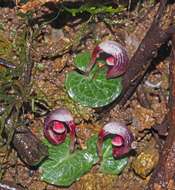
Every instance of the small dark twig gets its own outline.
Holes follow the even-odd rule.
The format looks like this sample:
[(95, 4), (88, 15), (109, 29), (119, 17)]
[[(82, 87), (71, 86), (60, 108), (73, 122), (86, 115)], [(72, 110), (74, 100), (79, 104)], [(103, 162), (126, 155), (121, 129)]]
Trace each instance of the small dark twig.
[(0, 58), (0, 65), (6, 67), (6, 68), (15, 69), (17, 67), (15, 65), (2, 58)]

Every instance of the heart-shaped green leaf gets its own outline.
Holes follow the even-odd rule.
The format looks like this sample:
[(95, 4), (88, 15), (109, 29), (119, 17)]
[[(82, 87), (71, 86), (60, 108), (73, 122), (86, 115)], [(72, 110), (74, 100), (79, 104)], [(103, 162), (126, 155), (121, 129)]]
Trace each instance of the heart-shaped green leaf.
[(45, 143), (48, 147), (49, 155), (48, 159), (41, 165), (41, 169), (42, 173), (41, 179), (51, 184), (57, 185), (60, 186), (67, 186), (71, 185), (74, 181), (78, 180), (82, 175), (89, 171), (92, 167), (97, 161), (98, 157), (96, 149), (96, 144), (97, 136), (92, 136), (87, 143), (87, 149), (83, 150), (82, 151), (78, 150), (73, 153), (70, 153), (69, 145), (70, 141), (67, 137), (66, 141), (62, 144), (58, 145), (57, 146), (53, 145), (46, 141)]
[[(75, 71), (71, 72), (67, 74), (65, 82), (65, 86), (67, 90), (70, 97), (81, 104), (85, 106), (92, 107), (101, 107), (106, 105), (110, 103), (116, 99), (120, 94), (122, 89), (122, 84), (121, 77), (116, 78), (112, 79), (106, 79), (106, 77), (107, 67), (105, 66), (101, 69), (96, 63), (88, 76)], [(90, 60), (90, 57), (86, 52), (84, 53), (79, 54), (75, 60), (75, 64), (81, 71), (85, 71)]]
[(100, 166), (100, 170), (104, 173), (116, 175), (120, 174), (126, 166), (128, 161), (128, 158), (127, 157), (119, 159), (114, 159), (114, 157), (112, 155), (112, 146), (111, 139), (106, 139), (103, 144), (103, 158)]
[[(97, 163), (98, 159), (96, 143), (97, 143), (97, 135), (93, 135), (87, 142), (87, 149), (83, 150), (77, 150), (73, 153), (70, 153), (69, 145), (70, 141), (68, 137), (64, 143), (56, 146), (51, 144), (47, 141), (43, 142), (48, 146), (49, 155), (48, 159), (43, 162), (40, 168), (42, 172), (41, 179), (51, 184), (57, 185), (60, 186), (67, 186), (71, 185), (74, 181), (78, 180), (80, 177), (91, 169), (93, 165)], [(116, 175), (122, 172), (127, 163), (127, 158), (125, 158), (117, 160), (113, 158), (112, 153), (112, 145), (110, 140), (106, 140), (103, 145), (103, 159), (101, 164), (100, 169), (102, 172), (110, 174), (114, 174)]]

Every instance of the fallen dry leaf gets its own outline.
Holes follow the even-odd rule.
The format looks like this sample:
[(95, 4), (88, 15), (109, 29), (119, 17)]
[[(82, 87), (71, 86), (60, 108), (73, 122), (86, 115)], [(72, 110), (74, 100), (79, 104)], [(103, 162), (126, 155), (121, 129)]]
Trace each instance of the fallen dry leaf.
[(48, 2), (55, 2), (53, 3), (61, 2), (61, 0), (29, 0), (27, 3), (21, 6), (20, 7), (21, 12), (25, 13), (32, 9), (38, 8), (39, 7)]

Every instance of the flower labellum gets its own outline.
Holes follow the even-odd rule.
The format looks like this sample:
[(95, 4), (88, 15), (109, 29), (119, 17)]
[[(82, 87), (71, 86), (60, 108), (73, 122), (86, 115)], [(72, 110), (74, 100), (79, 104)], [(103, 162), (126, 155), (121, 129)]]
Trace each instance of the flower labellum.
[(48, 116), (47, 116), (45, 120), (44, 133), (45, 137), (53, 144), (59, 144), (65, 141), (66, 136), (68, 131), (69, 131), (70, 135), (70, 139), (71, 141), (70, 146), (70, 150), (73, 152), (76, 139), (76, 133), (75, 129), (76, 127), (71, 114), (69, 111), (63, 108), (60, 108), (50, 112)]
[(107, 64), (108, 68), (109, 67), (107, 71), (107, 78), (112, 78), (117, 77), (124, 74), (126, 71), (128, 66), (129, 60), (127, 53), (124, 47), (122, 46), (118, 43), (114, 41), (106, 40), (108, 41), (105, 41), (96, 46), (94, 50), (93, 51), (91, 61), (88, 67), (86, 72), (88, 73), (91, 70), (95, 63), (97, 58), (101, 57), (102, 54), (106, 54), (107, 58), (105, 60)]
[(97, 145), (98, 151), (100, 158), (102, 155), (102, 149), (103, 141), (104, 141), (106, 137), (112, 137), (113, 153), (112, 153), (115, 158), (119, 158), (122, 157), (128, 153), (129, 153), (130, 150), (135, 148), (134, 145), (134, 138), (131, 132), (128, 128), (128, 127), (123, 124), (119, 122), (113, 121), (115, 122), (110, 122), (105, 125), (100, 132), (98, 136), (98, 141)]

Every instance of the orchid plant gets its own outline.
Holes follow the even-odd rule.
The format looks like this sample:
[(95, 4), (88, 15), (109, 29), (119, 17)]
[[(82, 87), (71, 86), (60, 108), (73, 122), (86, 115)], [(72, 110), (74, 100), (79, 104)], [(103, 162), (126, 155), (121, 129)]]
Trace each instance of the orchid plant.
[[(70, 112), (65, 109), (61, 108), (53, 111), (47, 116), (45, 120), (44, 135), (52, 145), (46, 142), (49, 148), (49, 158), (41, 167), (43, 171), (42, 176), (43, 180), (56, 185), (67, 186), (71, 185), (75, 180), (79, 179), (82, 175), (90, 170), (94, 164), (100, 163), (100, 171), (110, 174), (119, 174), (127, 164), (127, 159), (126, 155), (133, 149), (135, 148), (134, 138), (128, 127), (116, 121), (107, 123), (101, 130), (98, 135), (93, 136), (88, 140), (86, 149), (82, 150), (76, 150), (73, 152), (76, 140), (76, 126)], [(99, 107), (104, 106), (112, 102), (120, 95), (122, 88), (121, 76), (126, 72), (129, 60), (125, 48), (116, 42), (108, 40), (97, 45), (94, 49), (91, 57), (90, 53), (85, 52), (78, 55), (75, 59), (75, 65), (81, 72), (74, 71), (67, 74), (65, 82), (65, 86), (70, 96), (76, 101), (83, 105), (91, 107)], [(70, 141), (67, 135), (68, 131), (70, 134)], [(59, 144), (59, 146), (53, 146)]]
[(107, 105), (115, 100), (120, 94), (122, 90), (122, 80), (121, 76), (125, 73), (128, 67), (129, 60), (125, 49), (121, 45), (116, 42), (112, 41), (105, 41), (96, 46), (93, 51), (92, 56), (89, 52), (84, 52), (77, 55), (74, 61), (76, 66), (79, 71), (74, 71), (70, 72), (66, 75), (65, 86), (70, 97), (77, 102), (84, 106), (93, 107), (93, 108), (100, 107)]
[[(74, 181), (78, 179), (92, 168), (94, 164), (100, 164), (99, 170), (104, 173), (117, 175), (117, 174), (121, 173), (124, 168), (127, 164), (127, 160), (126, 154), (128, 154), (131, 150), (135, 148), (135, 143), (134, 138), (131, 132), (128, 127), (121, 123), (115, 121), (107, 123), (101, 130), (98, 135), (92, 136), (87, 142), (87, 148), (82, 150), (74, 150), (76, 139), (76, 126), (74, 122), (73, 118), (71, 114), (67, 109), (63, 108), (59, 108), (49, 113), (45, 120), (44, 134), (48, 141), (45, 141), (45, 143), (48, 147), (49, 152), (49, 156), (47, 160), (41, 165), (42, 173), (42, 180), (55, 185), (63, 186), (67, 186), (71, 185)], [(71, 133), (68, 138), (67, 132)]]

